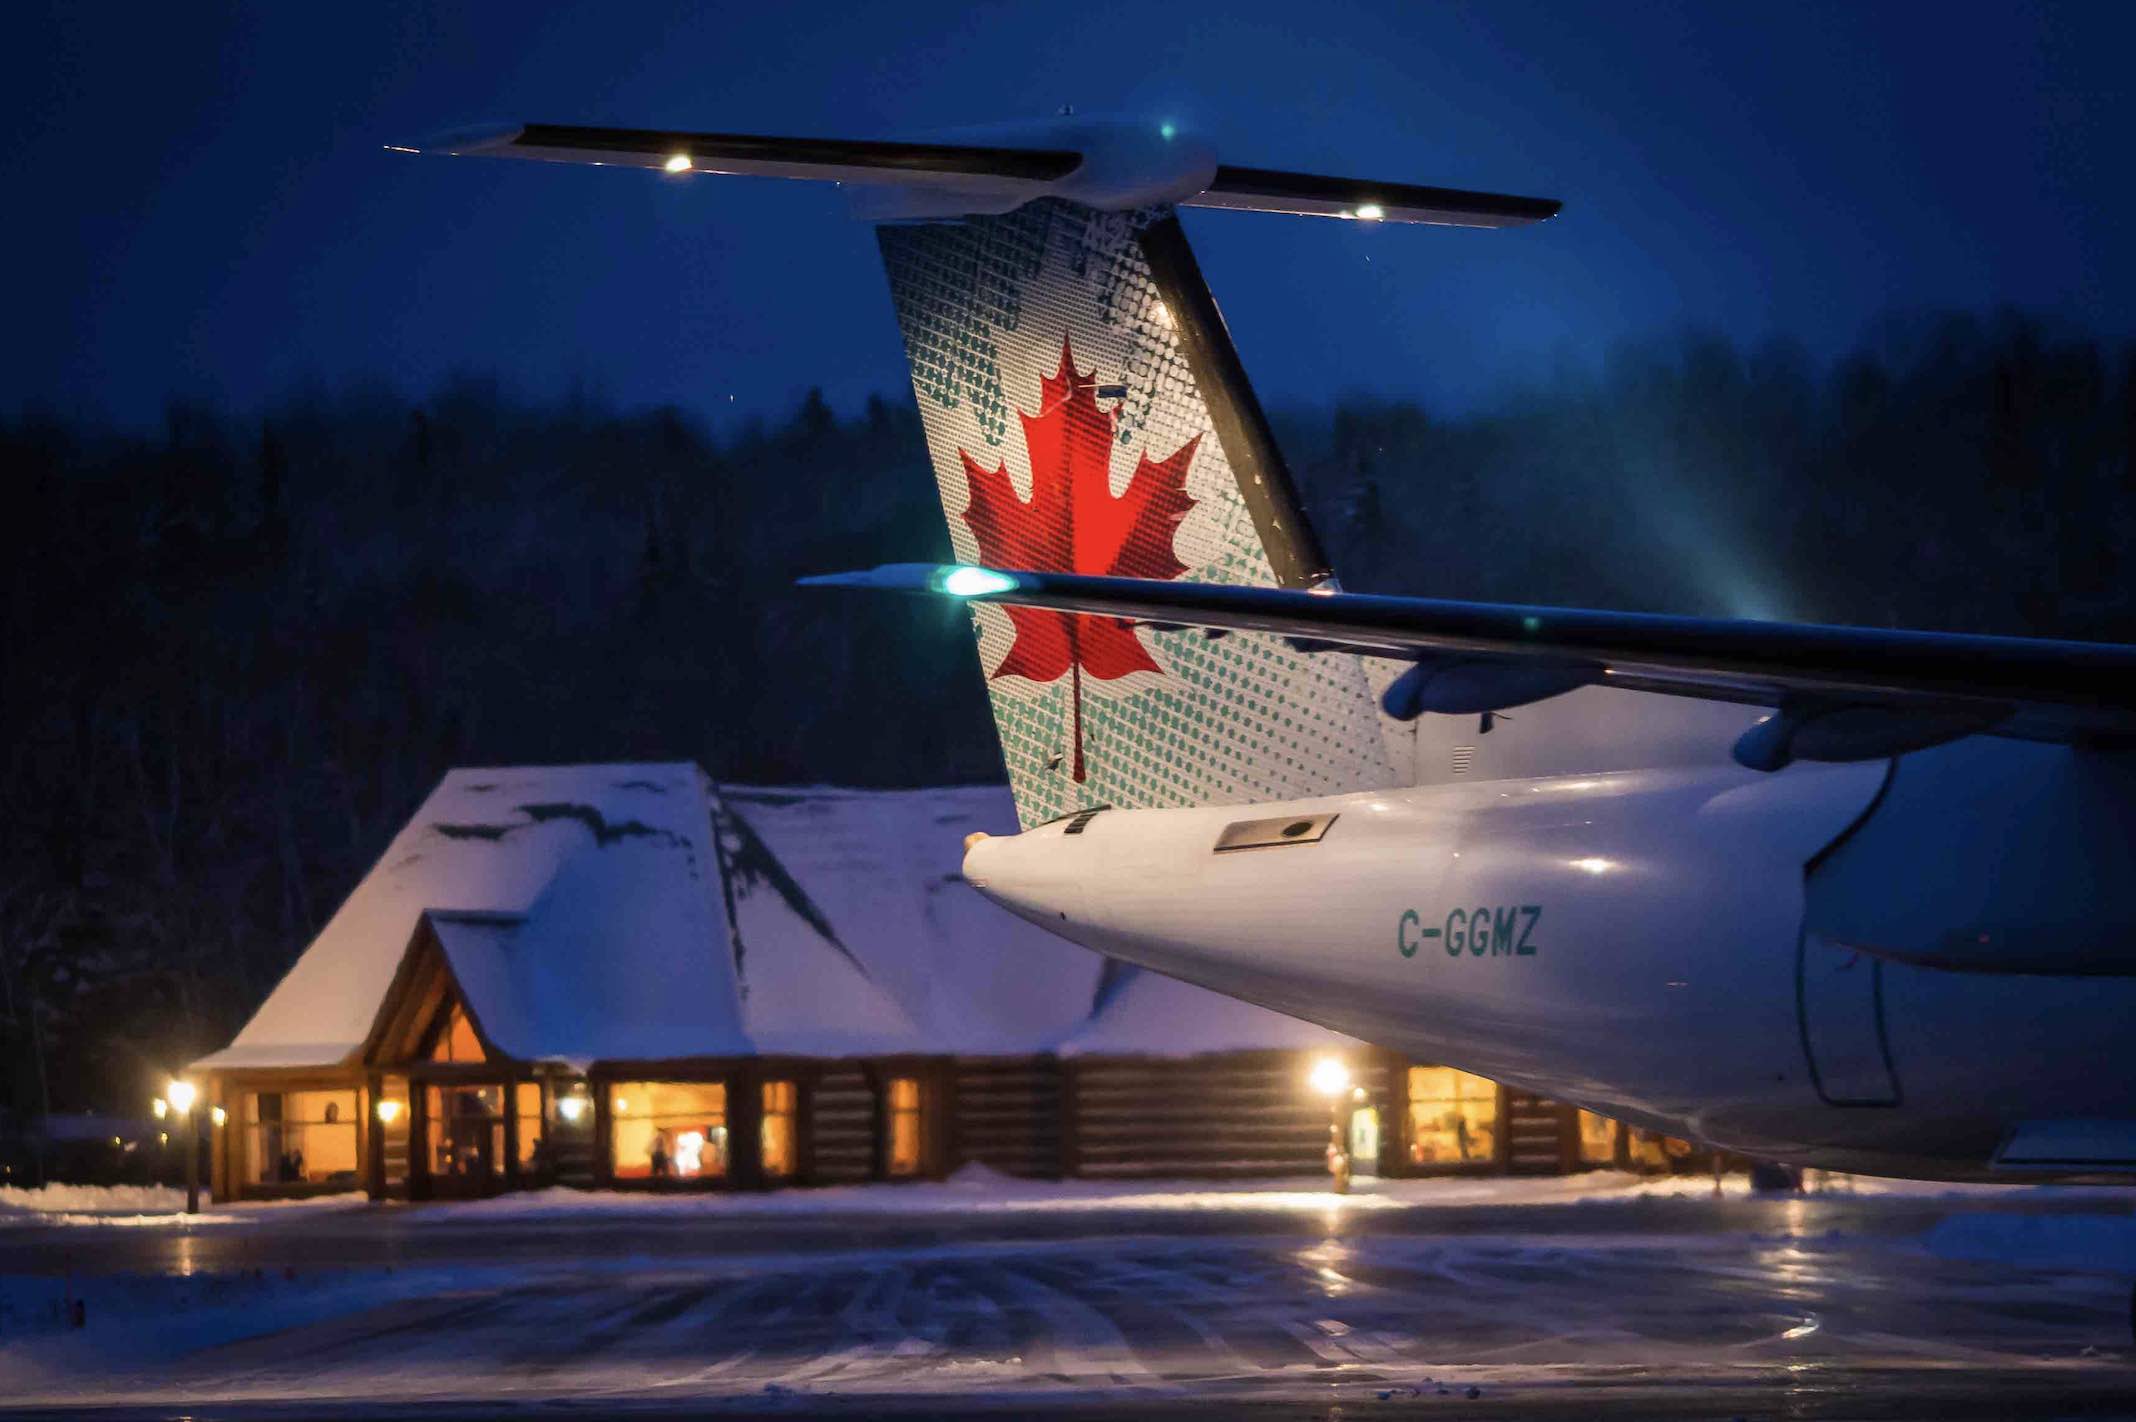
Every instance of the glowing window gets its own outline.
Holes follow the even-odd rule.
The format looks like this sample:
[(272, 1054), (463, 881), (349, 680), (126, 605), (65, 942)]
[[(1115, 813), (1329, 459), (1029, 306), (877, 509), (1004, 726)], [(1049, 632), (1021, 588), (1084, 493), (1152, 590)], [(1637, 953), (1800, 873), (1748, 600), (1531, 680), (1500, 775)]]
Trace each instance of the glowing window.
[(1579, 1111), (1579, 1143), (1581, 1164), (1607, 1167), (1616, 1163), (1618, 1124), (1614, 1119), (1584, 1109)]
[(1489, 1164), (1496, 1159), (1498, 1130), (1498, 1086), (1488, 1079), (1445, 1067), (1410, 1067), (1407, 1074), (1409, 1122), (1409, 1161), (1413, 1166)]
[(517, 1162), (523, 1174), (541, 1176), (553, 1168), (551, 1144), (548, 1139), (543, 1097), (545, 1088), (538, 1082), (519, 1082), (513, 1087), (514, 1108), (517, 1130)]
[(432, 1084), (424, 1087), (426, 1168), (433, 1179), (490, 1180), (502, 1175), (505, 1167), (505, 1088), (495, 1084)]
[(442, 1062), (479, 1063), (486, 1060), (470, 1020), (462, 1007), (456, 1003), (451, 1008), (449, 1016), (440, 1029), (430, 1054), (431, 1060)]
[(610, 1139), (612, 1172), (617, 1179), (688, 1180), (718, 1179), (727, 1175), (729, 1154), (726, 1086), (720, 1082), (633, 1081), (609, 1084)]
[(776, 1180), (791, 1177), (796, 1171), (796, 1109), (798, 1097), (796, 1084), (791, 1081), (767, 1081), (762, 1084), (762, 1116), (760, 1130), (761, 1161), (764, 1178)]
[(269, 1185), (326, 1185), (359, 1188), (358, 1093), (353, 1089), (248, 1093), (244, 1113), (244, 1176), (246, 1183)]
[(899, 1077), (886, 1082), (884, 1098), (885, 1122), (885, 1171), (890, 1176), (909, 1176), (920, 1172), (922, 1129), (920, 1082), (913, 1078)]

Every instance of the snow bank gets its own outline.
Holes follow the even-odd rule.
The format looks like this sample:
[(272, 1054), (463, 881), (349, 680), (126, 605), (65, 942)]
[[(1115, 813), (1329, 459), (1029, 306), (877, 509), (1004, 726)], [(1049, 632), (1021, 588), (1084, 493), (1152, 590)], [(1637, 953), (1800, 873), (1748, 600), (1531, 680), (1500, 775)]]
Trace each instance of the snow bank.
[(257, 1215), (294, 1210), (346, 1209), (369, 1204), (361, 1192), (316, 1196), (285, 1200), (250, 1201), (214, 1206), (206, 1190), (202, 1191), (203, 1212), (191, 1216), (184, 1214), (185, 1192), (178, 1187), (51, 1184), (33, 1189), (0, 1186), (0, 1225), (135, 1227), (237, 1224)]
[(56, 1184), (34, 1188), (0, 1187), (0, 1212), (61, 1213), (173, 1212), (182, 1209), (186, 1193), (180, 1188), (161, 1186), (113, 1186)]

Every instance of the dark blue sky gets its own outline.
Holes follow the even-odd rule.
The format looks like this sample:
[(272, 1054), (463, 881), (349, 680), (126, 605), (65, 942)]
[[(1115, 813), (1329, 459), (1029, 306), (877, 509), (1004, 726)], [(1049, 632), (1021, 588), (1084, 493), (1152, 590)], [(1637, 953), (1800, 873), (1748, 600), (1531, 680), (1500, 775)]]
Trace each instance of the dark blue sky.
[(0, 343), (0, 411), (35, 405), (148, 423), (172, 394), (251, 406), (308, 381), (380, 376), (415, 394), (455, 369), (485, 370), (537, 395), (581, 386), (632, 405), (671, 401), (708, 412), (777, 412), (817, 383), (840, 405), (908, 386), (871, 236), (831, 191), (806, 185), (392, 155), (379, 145), (471, 121), (509, 119), (866, 136), (1048, 114), (1061, 106), (1168, 117), (1213, 137), (1227, 161), (1560, 196), (1565, 216), (1521, 234), (1382, 229), (1245, 214), (1190, 214), (1189, 226), (1265, 399), (1282, 405), (1366, 389), (1458, 405), (1640, 334), (1698, 325), (1749, 339), (1789, 333), (1830, 356), (1889, 306), (2021, 304), (2115, 335), (2136, 331), (2136, 188), (2129, 182), (2136, 3), (1577, 4), (1138, 3), (774, 5), (108, 6), (67, 2), (14, 7), (0, 64), (9, 338)]

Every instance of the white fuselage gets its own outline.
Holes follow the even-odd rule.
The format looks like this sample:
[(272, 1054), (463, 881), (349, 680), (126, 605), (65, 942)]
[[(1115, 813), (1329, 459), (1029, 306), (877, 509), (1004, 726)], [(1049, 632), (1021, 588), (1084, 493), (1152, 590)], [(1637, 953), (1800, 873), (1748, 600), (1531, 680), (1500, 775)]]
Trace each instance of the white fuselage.
[[(1887, 765), (1798, 766), (1778, 775), (1707, 766), (1452, 783), (1268, 805), (1111, 811), (971, 844), (964, 873), (982, 892), (1021, 915), (1096, 950), (1381, 1044), (1722, 1148), (1811, 1166), (1938, 1178), (2009, 1177), (1996, 1158), (2018, 1129), (2102, 1121), (2109, 1137), (2136, 1120), (2136, 1100), (2120, 1058), (2136, 1011), (2136, 979), (1948, 971), (1885, 961), (1827, 943), (1804, 929), (1805, 868), (1872, 808), (1888, 769)], [(1218, 851), (1227, 825), (1332, 815), (1319, 837)], [(2098, 1173), (2066, 1166), (2028, 1174)]]

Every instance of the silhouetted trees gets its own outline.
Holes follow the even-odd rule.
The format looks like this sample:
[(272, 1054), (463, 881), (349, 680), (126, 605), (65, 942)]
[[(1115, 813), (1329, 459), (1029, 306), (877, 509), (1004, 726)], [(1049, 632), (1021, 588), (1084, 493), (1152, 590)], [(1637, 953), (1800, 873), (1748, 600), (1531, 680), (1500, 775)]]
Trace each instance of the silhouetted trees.
[[(947, 556), (950, 547), (910, 402), (878, 399), (843, 420), (814, 392), (788, 420), (717, 437), (686, 411), (617, 412), (581, 398), (537, 405), (466, 378), (415, 404), (374, 387), (307, 391), (245, 417), (185, 405), (154, 436), (122, 435), (30, 415), (0, 424), (0, 817), (0, 1049), (13, 1111), (136, 1105), (157, 1071), (218, 1044), (256, 1004), (442, 772), (454, 764), (691, 758), (735, 780), (891, 785), (993, 779), (1000, 770), (965, 613), (955, 605), (796, 592), (805, 572)], [(1386, 400), (1282, 414), (1278, 426), (1347, 583), (1356, 588), (1493, 599), (2136, 640), (2129, 574), (2136, 472), (2136, 367), (2129, 352), (2012, 315), (1895, 317), (1829, 371), (1792, 346), (1696, 338), (1624, 350), (1596, 372), (1514, 392), (1490, 408), (1453, 417)]]

